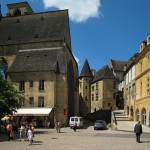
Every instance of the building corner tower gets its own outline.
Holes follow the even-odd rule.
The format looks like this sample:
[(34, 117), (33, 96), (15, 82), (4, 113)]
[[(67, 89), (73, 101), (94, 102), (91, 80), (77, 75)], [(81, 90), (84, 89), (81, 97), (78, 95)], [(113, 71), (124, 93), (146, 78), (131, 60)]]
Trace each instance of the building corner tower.
[(91, 112), (91, 88), (90, 83), (93, 78), (93, 77), (89, 64), (87, 58), (84, 63), (84, 65), (82, 69), (81, 73), (79, 77), (79, 110), (80, 116), (84, 116), (83, 117), (87, 115), (87, 114)]

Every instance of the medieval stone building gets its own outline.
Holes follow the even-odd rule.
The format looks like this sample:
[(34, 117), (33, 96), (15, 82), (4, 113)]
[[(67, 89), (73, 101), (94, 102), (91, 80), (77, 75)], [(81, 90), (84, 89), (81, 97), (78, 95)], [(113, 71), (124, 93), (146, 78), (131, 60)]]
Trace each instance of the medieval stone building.
[(125, 61), (115, 60), (111, 59), (110, 62), (109, 67), (113, 73), (115, 77), (116, 81), (116, 84), (115, 89), (116, 89), (115, 93), (116, 93), (115, 97), (116, 101), (116, 105), (119, 109), (123, 109), (124, 108), (124, 104), (123, 91), (123, 82), (122, 82), (124, 79), (124, 67), (126, 64), (127, 66), (129, 62), (130, 65), (130, 62), (129, 61)]
[(46, 123), (50, 121), (52, 125), (56, 119), (62, 122), (62, 124), (67, 124), (69, 116), (78, 115), (78, 105), (78, 69), (77, 64), (73, 56), (72, 52), (70, 36), (69, 19), (68, 14), (68, 10), (53, 11), (51, 12), (34, 13), (34, 12), (27, 2), (20, 2), (22, 3), (8, 4), (7, 7), (8, 7), (7, 16), (3, 17), (1, 15), (0, 24), (0, 56), (4, 57), (7, 61), (8, 65), (8, 77), (12, 82), (16, 83), (16, 89), (22, 93), (25, 98), (20, 101), (22, 108), (17, 111), (18, 112), (13, 115), (17, 117), (18, 122), (23, 121), (31, 121), (40, 126), (46, 125)]
[(136, 83), (136, 97), (134, 109), (134, 120), (137, 121), (141, 121), (141, 124), (148, 126), (150, 126), (150, 34), (149, 34), (146, 39), (140, 45), (140, 52), (138, 56), (135, 60), (136, 68), (136, 79), (135, 77)]
[(110, 109), (114, 110), (116, 107), (115, 93), (116, 89), (115, 86), (116, 80), (114, 75), (110, 68), (107, 66), (105, 66), (96, 72), (92, 71), (91, 70), (88, 62), (87, 59), (86, 59), (80, 75), (79, 78), (79, 94), (80, 94), (79, 98), (80, 112), (81, 116), (85, 116), (89, 113), (94, 112), (101, 109), (106, 110)]

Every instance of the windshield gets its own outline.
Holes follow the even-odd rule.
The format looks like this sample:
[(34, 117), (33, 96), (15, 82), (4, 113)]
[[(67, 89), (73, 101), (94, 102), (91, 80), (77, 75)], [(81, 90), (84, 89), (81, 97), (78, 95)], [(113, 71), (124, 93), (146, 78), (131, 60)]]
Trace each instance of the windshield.
[(102, 120), (97, 120), (96, 123), (104, 123), (104, 121)]

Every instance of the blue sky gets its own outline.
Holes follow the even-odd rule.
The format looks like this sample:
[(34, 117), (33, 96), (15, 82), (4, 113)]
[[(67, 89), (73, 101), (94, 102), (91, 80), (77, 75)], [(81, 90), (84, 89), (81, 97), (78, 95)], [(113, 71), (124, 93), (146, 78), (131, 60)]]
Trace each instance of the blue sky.
[[(88, 59), (91, 68), (98, 70), (102, 67), (109, 64), (111, 58), (112, 59), (127, 61), (134, 53), (139, 53), (139, 46), (143, 40), (145, 40), (148, 34), (150, 34), (150, 18), (149, 16), (150, 0), (75, 0), (27, 0), (35, 12), (41, 12), (60, 9), (69, 9), (72, 47), (73, 53), (78, 60), (79, 68), (79, 73), (81, 70), (83, 65), (86, 58)], [(5, 15), (7, 10), (6, 4), (14, 2), (20, 2), (24, 0), (0, 0), (3, 15)]]

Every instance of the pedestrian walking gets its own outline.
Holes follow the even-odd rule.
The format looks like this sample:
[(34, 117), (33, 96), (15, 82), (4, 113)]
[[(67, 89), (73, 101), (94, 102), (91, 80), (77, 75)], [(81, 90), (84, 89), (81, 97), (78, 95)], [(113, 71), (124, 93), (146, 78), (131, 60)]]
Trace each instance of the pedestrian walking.
[(11, 123), (8, 123), (7, 127), (6, 125), (7, 132), (8, 140), (9, 142), (11, 138), (12, 140), (12, 135), (13, 127)]
[(34, 136), (35, 128), (32, 123), (31, 125), (30, 123), (33, 135), (34, 138)]
[(59, 120), (57, 123), (58, 129), (58, 133), (60, 133), (61, 127), (61, 122)]
[(58, 132), (58, 121), (56, 121), (55, 123), (55, 127), (57, 134)]
[(28, 141), (28, 135), (27, 134), (29, 129), (29, 125), (27, 124), (26, 123), (25, 130), (25, 139), (23, 140)]
[(74, 132), (76, 132), (77, 126), (77, 124), (76, 121), (73, 128)]
[(33, 137), (32, 126), (30, 124), (29, 127), (27, 134), (29, 142), (29, 147), (31, 145), (33, 141)]
[(134, 131), (136, 135), (136, 142), (140, 143), (140, 136), (142, 133), (142, 124), (141, 126), (140, 121), (137, 121), (139, 122), (135, 125), (134, 130)]
[(21, 141), (22, 138), (26, 139), (25, 138), (25, 127), (23, 123), (20, 128), (20, 137), (19, 135), (20, 139), (19, 141)]

